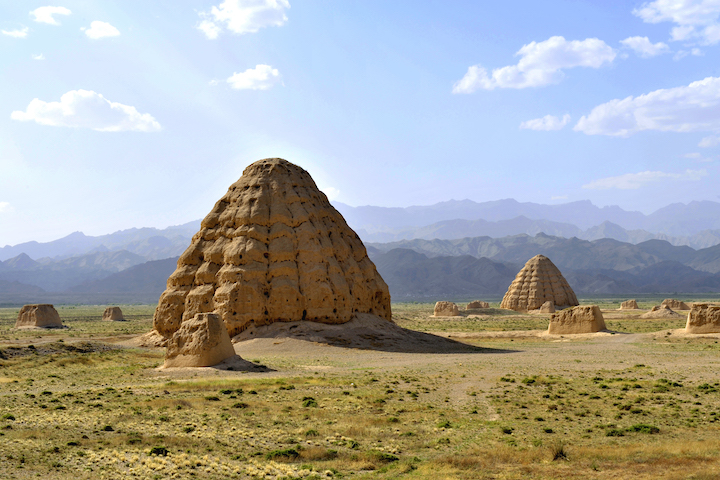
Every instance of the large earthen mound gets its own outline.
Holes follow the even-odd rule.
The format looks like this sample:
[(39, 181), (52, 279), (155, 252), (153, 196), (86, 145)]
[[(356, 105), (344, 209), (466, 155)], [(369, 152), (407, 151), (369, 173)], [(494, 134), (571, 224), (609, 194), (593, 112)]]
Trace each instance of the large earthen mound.
[(571, 334), (592, 333), (606, 330), (604, 318), (599, 307), (595, 305), (585, 306), (576, 306), (552, 315), (548, 329), (548, 334)]
[(675, 299), (664, 299), (660, 306), (666, 306), (671, 309), (676, 310), (690, 310), (690, 308), (687, 304), (682, 301)]
[(219, 315), (210, 313), (198, 313), (195, 317), (183, 322), (181, 326), (173, 335), (168, 343), (164, 365), (165, 368), (176, 367), (206, 367), (215, 365), (231, 357), (235, 356), (235, 352), (226, 329)]
[(50, 304), (33, 304), (23, 306), (19, 312), (15, 327), (18, 328), (59, 328), (63, 327), (61, 319), (56, 309)]
[(720, 333), (720, 305), (698, 304), (694, 304), (689, 312), (686, 325), (686, 333), (696, 334), (711, 333)]
[(454, 302), (444, 301), (437, 301), (434, 307), (434, 316), (438, 317), (455, 316), (460, 316), (459, 310), (457, 306)]
[(640, 318), (672, 318), (683, 317), (674, 311), (666, 305), (662, 305), (660, 306), (655, 306), (648, 312), (640, 316)]
[(466, 310), (479, 309), (486, 309), (490, 307), (489, 303), (485, 301), (481, 301), (477, 300), (478, 301), (473, 301), (468, 303), (466, 306)]
[(527, 311), (539, 309), (545, 302), (552, 301), (555, 306), (561, 308), (579, 305), (575, 294), (558, 269), (549, 258), (542, 255), (537, 255), (528, 261), (518, 274), (511, 284), (501, 303), (501, 308), (510, 309), (518, 311)]
[(624, 301), (621, 303), (620, 310), (631, 310), (638, 309), (638, 305), (636, 300), (634, 299), (629, 299), (631, 300)]
[(261, 160), (250, 165), (202, 221), (200, 231), (194, 235), (191, 244), (179, 258), (177, 269), (169, 278), (154, 315), (154, 328), (162, 338), (169, 338), (185, 322), (197, 314), (214, 312), (220, 315), (231, 337), (253, 325), (260, 326), (277, 322), (308, 321), (332, 324), (346, 323), (358, 313), (374, 314), (391, 322), (390, 294), (387, 286), (371, 261), (361, 240), (329, 202), (305, 170), (285, 160), (276, 158)]
[(103, 321), (123, 321), (124, 319), (122, 311), (120, 307), (114, 306), (116, 307), (107, 307), (104, 312), (102, 318)]

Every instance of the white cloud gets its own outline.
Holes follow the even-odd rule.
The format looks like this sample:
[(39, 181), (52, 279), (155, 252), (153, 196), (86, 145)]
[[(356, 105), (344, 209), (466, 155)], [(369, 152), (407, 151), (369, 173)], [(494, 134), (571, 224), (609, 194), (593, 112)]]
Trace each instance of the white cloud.
[(47, 6), (43, 6), (45, 7), (40, 7), (30, 12), (30, 14), (34, 16), (34, 21), (54, 25), (61, 25), (54, 17), (54, 15), (70, 15), (71, 11), (65, 7)]
[(633, 36), (635, 37), (628, 37), (620, 42), (622, 45), (633, 50), (637, 55), (643, 58), (648, 58), (663, 54), (670, 52), (669, 46), (663, 42), (659, 42), (654, 44), (651, 43), (648, 37)]
[(0, 202), (0, 212), (3, 212), (9, 210), (10, 204), (9, 202)]
[(697, 181), (708, 175), (705, 170), (688, 170), (683, 173), (669, 173), (658, 171), (647, 171), (636, 173), (630, 173), (613, 177), (608, 177), (596, 180), (582, 186), (581, 188), (601, 190), (614, 189), (629, 190), (638, 189), (647, 185), (664, 181)]
[(559, 82), (564, 76), (563, 70), (576, 67), (598, 68), (613, 61), (616, 56), (616, 52), (604, 42), (596, 38), (591, 38), (581, 41), (575, 40), (567, 42), (563, 36), (554, 36), (542, 42), (532, 42), (522, 47), (515, 55), (521, 57), (517, 64), (500, 68), (494, 69), (491, 75), (480, 65), (470, 66), (465, 76), (454, 85), (452, 93), (471, 93), (480, 88), (490, 90), (497, 88), (518, 88), (537, 87)]
[(624, 99), (615, 99), (594, 108), (589, 115), (581, 117), (573, 129), (589, 135), (627, 136), (646, 130), (682, 132), (707, 131), (720, 131), (720, 77), (708, 77), (685, 86), (658, 90), (635, 97), (630, 96)]
[(704, 148), (709, 148), (714, 147), (720, 145), (720, 135), (713, 135), (706, 137), (702, 138), (698, 145), (699, 147)]
[(226, 80), (233, 89), (267, 90), (280, 81), (279, 71), (273, 68), (269, 65), (259, 64), (253, 69), (248, 69), (241, 73), (235, 73)]
[(689, 55), (696, 56), (704, 56), (704, 52), (698, 48), (693, 48), (689, 51), (685, 50), (678, 50), (673, 57), (673, 60), (677, 61)]
[(120, 31), (109, 23), (100, 21), (93, 21), (90, 28), (80, 28), (85, 31), (86, 36), (92, 39), (98, 39), (107, 37), (120, 36)]
[(240, 34), (257, 32), (261, 28), (272, 26), (283, 26), (288, 20), (284, 10), (291, 8), (288, 0), (225, 0), (217, 6), (213, 6), (209, 12), (203, 12), (199, 14), (202, 19), (197, 28), (203, 32), (209, 40), (217, 38), (224, 28), (234, 33)]
[(321, 189), (321, 190), (328, 198), (328, 200), (332, 201), (337, 199), (338, 198), (340, 194), (340, 190), (337, 189), (333, 187), (326, 187)]
[(24, 27), (20, 30), (13, 30), (11, 31), (1, 30), (2, 34), (16, 38), (26, 38), (28, 33), (29, 29), (28, 27)]
[(31, 57), (35, 60), (45, 60), (45, 58), (43, 54), (31, 54)]
[(644, 3), (641, 7), (633, 10), (633, 14), (639, 17), (647, 23), (659, 23), (668, 21), (676, 24), (671, 31), (671, 39), (677, 41), (689, 41), (696, 40), (703, 45), (712, 45), (720, 42), (720, 24), (718, 20), (720, 13), (720, 2), (716, 0), (656, 0), (651, 2)]
[(555, 116), (549, 115), (540, 118), (524, 121), (520, 125), (519, 129), (527, 129), (539, 131), (545, 131), (560, 130), (569, 122), (571, 117), (569, 114), (565, 114), (561, 119)]
[(133, 107), (110, 101), (100, 94), (93, 91), (81, 90), (74, 90), (63, 94), (59, 102), (45, 102), (36, 98), (32, 100), (25, 111), (14, 111), (11, 115), (12, 119), (20, 121), (34, 121), (41, 125), (89, 128), (98, 131), (110, 132), (125, 131), (133, 131), (152, 132), (161, 130), (160, 124), (149, 114), (141, 114)]
[(685, 158), (694, 159), (701, 159), (703, 155), (698, 152), (691, 152), (693, 153), (688, 153), (684, 155)]

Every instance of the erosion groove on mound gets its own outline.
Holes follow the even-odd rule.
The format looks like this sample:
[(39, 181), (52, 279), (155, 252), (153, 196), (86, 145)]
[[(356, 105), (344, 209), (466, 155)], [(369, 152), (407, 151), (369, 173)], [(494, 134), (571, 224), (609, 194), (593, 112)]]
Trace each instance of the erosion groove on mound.
[(259, 326), (281, 321), (311, 321), (323, 323), (345, 323), (358, 313), (374, 314), (391, 322), (390, 294), (387, 286), (371, 261), (361, 240), (329, 202), (305, 170), (285, 160), (275, 158), (262, 160), (248, 166), (241, 177), (216, 204), (202, 222), (200, 231), (194, 235), (191, 244), (178, 260), (177, 269), (169, 278), (154, 315), (154, 329), (167, 339), (183, 324), (198, 313), (215, 312), (221, 316), (230, 336), (235, 336), (252, 324)]
[(36, 327), (47, 328), (57, 328), (63, 326), (60, 316), (54, 306), (49, 304), (33, 304), (23, 306), (19, 312), (16, 324), (16, 328), (32, 328)]
[(545, 302), (552, 301), (554, 305), (560, 307), (575, 306), (579, 304), (575, 294), (559, 270), (550, 259), (542, 255), (536, 255), (527, 262), (510, 285), (501, 303), (501, 308), (510, 309), (518, 311), (527, 311), (539, 309)]

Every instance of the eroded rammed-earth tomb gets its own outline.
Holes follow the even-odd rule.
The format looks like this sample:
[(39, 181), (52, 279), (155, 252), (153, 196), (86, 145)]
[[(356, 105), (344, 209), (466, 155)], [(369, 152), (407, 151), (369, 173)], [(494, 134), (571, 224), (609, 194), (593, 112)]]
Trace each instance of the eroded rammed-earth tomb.
[(252, 324), (259, 326), (282, 321), (309, 321), (333, 324), (349, 322), (357, 313), (369, 313), (391, 321), (390, 293), (387, 286), (368, 257), (363, 243), (319, 189), (305, 170), (285, 160), (276, 158), (257, 161), (247, 167), (242, 176), (215, 205), (202, 222), (190, 245), (178, 260), (177, 269), (169, 278), (154, 315), (154, 329), (167, 340), (181, 325), (199, 313), (218, 313), (232, 338)]

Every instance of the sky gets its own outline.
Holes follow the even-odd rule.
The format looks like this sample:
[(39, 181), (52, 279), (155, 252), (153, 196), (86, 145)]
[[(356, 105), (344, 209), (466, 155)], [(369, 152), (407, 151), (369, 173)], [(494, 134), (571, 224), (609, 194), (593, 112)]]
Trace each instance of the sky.
[(580, 200), (649, 213), (671, 203), (720, 199), (720, 0), (668, 0), (616, 2), (571, 0), (480, 2), (475, 1), (287, 0), (97, 0), (20, 1), (0, 0), (0, 245), (53, 240), (78, 230), (94, 236), (132, 227), (166, 227), (202, 218), (252, 161), (280, 156), (305, 168), (330, 199), (350, 205), (400, 207), (466, 199), (479, 202), (509, 198), (552, 205)]

